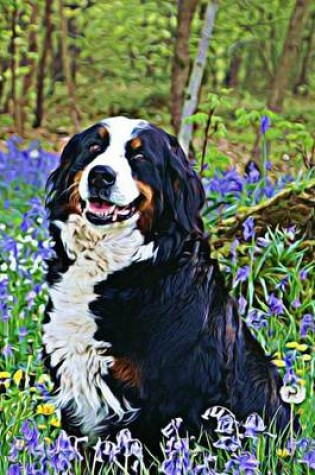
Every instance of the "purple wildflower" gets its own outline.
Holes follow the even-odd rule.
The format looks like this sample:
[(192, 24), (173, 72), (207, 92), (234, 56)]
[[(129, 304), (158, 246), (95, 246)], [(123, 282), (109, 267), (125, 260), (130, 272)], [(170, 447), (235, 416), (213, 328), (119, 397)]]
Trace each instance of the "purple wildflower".
[(297, 298), (291, 303), (293, 304), (291, 304), (294, 309), (296, 309), (300, 307), (301, 306), (301, 302), (299, 298)]
[(161, 473), (168, 475), (178, 475), (187, 473), (190, 466), (190, 459), (189, 442), (188, 438), (175, 438), (175, 437), (168, 440), (165, 449), (165, 459), (162, 463), (161, 468)]
[(1, 351), (1, 352), (4, 357), (8, 357), (13, 355), (13, 347), (10, 343), (6, 343), (8, 344), (5, 344)]
[(284, 305), (282, 300), (281, 298), (277, 298), (274, 293), (272, 293), (269, 298), (268, 304), (269, 306), (271, 316), (272, 315), (278, 316), (283, 314), (284, 309)]
[(39, 434), (38, 430), (34, 423), (29, 420), (26, 420), (23, 424), (21, 429), (21, 433), (23, 434), (25, 442), (26, 442), (26, 448), (31, 454), (36, 456), (45, 454), (44, 453), (44, 448), (42, 443), (40, 443)]
[(241, 443), (238, 437), (234, 435), (232, 436), (224, 436), (218, 439), (218, 441), (214, 442), (213, 445), (216, 448), (222, 449), (226, 450), (230, 452), (234, 452), (240, 448), (241, 448)]
[(287, 369), (292, 369), (294, 364), (296, 360), (296, 356), (297, 356), (296, 350), (290, 350), (285, 353), (284, 358), (283, 358)]
[(260, 129), (261, 134), (265, 135), (270, 126), (270, 118), (266, 115), (265, 115), (261, 118)]
[(307, 269), (303, 269), (299, 272), (299, 276), (301, 280), (302, 281), (306, 280), (308, 272), (308, 270)]
[(259, 463), (256, 457), (253, 453), (243, 452), (239, 455), (235, 455), (233, 454), (231, 459), (226, 463), (225, 468), (227, 470), (233, 470), (232, 474), (237, 475), (245, 474), (248, 475), (254, 475), (259, 473), (258, 471), (259, 467)]
[(309, 314), (305, 314), (302, 318), (300, 325), (300, 331), (301, 337), (306, 337), (308, 333), (308, 331), (315, 331), (315, 320), (314, 315)]
[(250, 267), (249, 265), (245, 265), (247, 266), (240, 267), (237, 271), (234, 283), (234, 285), (236, 285), (240, 282), (244, 282), (247, 281), (248, 278), (250, 273)]
[(17, 463), (10, 465), (8, 469), (7, 475), (23, 475), (23, 469), (22, 464), (18, 463)]
[(290, 277), (286, 276), (276, 285), (276, 288), (282, 290), (280, 291), (285, 291), (285, 290), (289, 283), (289, 278)]
[(265, 237), (259, 237), (257, 238), (257, 242), (258, 246), (265, 248), (268, 247), (271, 242), (271, 241), (268, 235), (265, 235)]
[(217, 426), (215, 430), (216, 432), (221, 433), (228, 435), (232, 435), (236, 430), (238, 424), (235, 418), (232, 414), (225, 414), (217, 419)]
[(276, 192), (275, 187), (272, 182), (269, 178), (266, 178), (265, 183), (265, 184), (262, 190), (263, 194), (266, 198), (271, 198), (275, 193)]
[(257, 413), (254, 413), (249, 415), (246, 419), (245, 423), (241, 424), (246, 430), (244, 436), (248, 438), (257, 439), (258, 435), (258, 433), (261, 433), (265, 431), (266, 427), (263, 420)]
[(260, 179), (261, 176), (260, 171), (257, 165), (254, 161), (250, 161), (246, 169), (246, 174), (245, 179), (246, 177), (246, 182), (250, 184), (257, 183)]
[(22, 342), (25, 338), (25, 337), (28, 333), (28, 329), (25, 327), (20, 327), (19, 330), (19, 342)]
[(251, 327), (257, 330), (258, 330), (263, 327), (267, 327), (268, 325), (267, 318), (266, 320), (266, 315), (264, 314), (260, 311), (256, 309), (251, 309), (246, 318), (246, 323)]
[(315, 448), (311, 448), (308, 452), (305, 452), (302, 458), (301, 462), (306, 465), (310, 469), (314, 469), (315, 471)]
[(294, 370), (292, 368), (288, 368), (283, 378), (284, 385), (289, 386), (296, 386), (298, 383), (299, 379), (296, 374)]
[(246, 219), (246, 220), (243, 224), (244, 232), (243, 230), (244, 239), (247, 241), (255, 236), (254, 219), (253, 217), (250, 217)]

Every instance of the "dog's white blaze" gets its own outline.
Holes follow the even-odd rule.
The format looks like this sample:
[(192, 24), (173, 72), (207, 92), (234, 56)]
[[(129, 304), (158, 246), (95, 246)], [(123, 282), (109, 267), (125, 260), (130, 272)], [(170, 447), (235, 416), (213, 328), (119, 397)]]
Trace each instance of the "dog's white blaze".
[(73, 416), (85, 434), (93, 434), (104, 425), (105, 420), (115, 415), (120, 419), (130, 419), (136, 416), (138, 409), (134, 408), (126, 401), (122, 403), (117, 399), (104, 379), (115, 359), (109, 354), (110, 343), (97, 341), (93, 337), (97, 328), (93, 315), (89, 310), (89, 303), (97, 298), (94, 292), (94, 285), (106, 279), (111, 273), (129, 266), (132, 262), (154, 258), (152, 243), (144, 245), (142, 235), (135, 226), (138, 217), (128, 220), (128, 227), (116, 228), (106, 231), (89, 226), (81, 216), (70, 215), (67, 223), (57, 223), (61, 230), (61, 237), (68, 255), (75, 261), (62, 276), (62, 280), (50, 288), (50, 295), (53, 305), (49, 323), (45, 324), (43, 340), (47, 352), (51, 357), (51, 366), (60, 365), (57, 372), (60, 378), (60, 389), (55, 401), (60, 409), (70, 405)]
[(132, 172), (125, 155), (125, 147), (127, 142), (133, 138), (133, 131), (137, 128), (142, 128), (148, 125), (146, 121), (134, 119), (130, 119), (123, 117), (116, 117), (103, 120), (102, 122), (109, 131), (109, 135), (110, 143), (105, 152), (99, 155), (84, 169), (79, 185), (79, 192), (82, 199), (86, 201), (88, 198), (88, 175), (90, 170), (97, 165), (103, 165), (110, 166), (116, 173), (116, 180), (109, 197), (112, 202), (118, 205), (123, 206), (128, 205), (139, 196), (139, 191), (132, 177)]

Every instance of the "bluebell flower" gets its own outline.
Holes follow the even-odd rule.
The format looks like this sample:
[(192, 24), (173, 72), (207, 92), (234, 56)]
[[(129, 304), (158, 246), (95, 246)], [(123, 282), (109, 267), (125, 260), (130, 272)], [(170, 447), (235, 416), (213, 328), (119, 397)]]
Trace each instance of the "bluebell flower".
[(248, 326), (258, 330), (263, 327), (267, 327), (268, 326), (268, 322), (265, 314), (259, 310), (255, 309), (251, 309), (248, 314), (246, 318), (246, 322)]
[(250, 475), (254, 475), (259, 473), (259, 463), (255, 455), (255, 454), (247, 452), (243, 452), (237, 456), (233, 454), (230, 460), (226, 463), (225, 468), (227, 470), (233, 470), (233, 475), (244, 475), (242, 474)]
[(213, 445), (216, 449), (217, 448), (226, 450), (230, 452), (234, 452), (237, 450), (241, 448), (241, 443), (240, 438), (234, 435), (232, 436), (224, 436), (219, 438), (218, 441), (214, 442)]
[(301, 337), (306, 337), (308, 333), (308, 331), (315, 331), (315, 319), (314, 315), (308, 314), (304, 314), (301, 320), (300, 327), (300, 331)]
[(288, 286), (289, 282), (289, 278), (290, 277), (286, 276), (276, 285), (276, 288), (282, 290), (280, 291), (285, 291), (287, 286)]
[(250, 266), (248, 265), (244, 265), (246, 266), (241, 267), (238, 269), (235, 278), (234, 283), (235, 287), (239, 282), (243, 282), (247, 281), (248, 278), (250, 273)]
[(18, 463), (14, 463), (16, 464), (11, 464), (8, 469), (7, 475), (22, 475), (24, 474), (24, 470), (22, 464)]
[(253, 217), (250, 217), (246, 219), (246, 220), (243, 224), (244, 231), (243, 232), (244, 239), (247, 241), (252, 238), (255, 237), (254, 219)]
[(262, 116), (260, 124), (260, 131), (262, 135), (266, 134), (266, 133), (269, 128), (271, 123), (270, 119), (267, 115), (263, 115), (265, 116)]
[(315, 447), (309, 450), (310, 451), (305, 452), (302, 458), (301, 463), (305, 464), (309, 469), (314, 469), (315, 471)]
[(296, 298), (296, 300), (295, 298), (291, 304), (291, 306), (295, 309), (299, 308), (301, 306), (301, 302), (299, 298)]
[(255, 439), (257, 439), (259, 433), (261, 433), (265, 431), (266, 427), (262, 418), (256, 413), (252, 413), (247, 417), (245, 422), (241, 425), (247, 430), (245, 430), (244, 437)]
[(299, 272), (299, 276), (302, 281), (306, 280), (307, 279), (308, 271), (307, 269), (303, 269)]
[(269, 298), (268, 302), (270, 314), (273, 315), (278, 316), (283, 314), (284, 310), (284, 306), (283, 302), (281, 298), (277, 298), (274, 293), (272, 293)]
[(221, 433), (223, 434), (230, 435), (234, 434), (237, 429), (238, 423), (235, 418), (232, 414), (224, 414), (223, 416), (218, 418), (217, 421), (217, 426), (215, 430), (215, 432)]
[(245, 178), (247, 183), (251, 184), (256, 183), (260, 180), (261, 176), (260, 170), (254, 161), (250, 161), (250, 162), (247, 167), (246, 171), (246, 175)]
[(35, 456), (44, 455), (44, 447), (40, 440), (39, 436), (39, 432), (37, 428), (34, 423), (29, 420), (26, 420), (23, 424), (21, 429), (21, 433), (23, 434), (24, 439), (26, 443), (26, 448), (30, 454), (34, 455)]

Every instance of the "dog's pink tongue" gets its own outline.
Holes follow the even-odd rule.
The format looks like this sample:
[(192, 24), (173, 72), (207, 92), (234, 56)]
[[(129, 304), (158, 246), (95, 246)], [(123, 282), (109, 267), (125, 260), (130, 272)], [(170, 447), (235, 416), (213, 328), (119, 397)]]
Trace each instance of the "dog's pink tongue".
[(111, 211), (114, 206), (108, 203), (102, 202), (103, 203), (94, 202), (90, 202), (89, 205), (89, 210), (92, 212), (97, 212), (104, 211), (102, 212)]

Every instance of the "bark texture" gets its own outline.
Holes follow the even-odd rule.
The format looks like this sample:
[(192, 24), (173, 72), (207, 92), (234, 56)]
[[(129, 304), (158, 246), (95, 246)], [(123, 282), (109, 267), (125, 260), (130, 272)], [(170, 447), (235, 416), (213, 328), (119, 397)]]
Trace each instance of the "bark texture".
[(44, 111), (44, 83), (48, 53), (51, 49), (52, 43), (52, 37), (53, 27), (51, 18), (52, 14), (52, 8), (53, 0), (46, 0), (45, 5), (45, 10), (44, 14), (43, 25), (45, 29), (45, 33), (43, 46), (38, 66), (38, 71), (36, 93), (37, 91), (36, 101), (35, 116), (33, 124), (33, 127), (39, 127), (42, 123)]
[(181, 120), (181, 124), (178, 136), (179, 137), (179, 141), (185, 152), (188, 153), (192, 135), (192, 124), (185, 123), (185, 119), (194, 113), (197, 107), (199, 94), (203, 75), (205, 67), (208, 48), (213, 29), (215, 17), (218, 6), (218, 2), (213, 2), (208, 4), (205, 16), (204, 24), (196, 58), (193, 67), (189, 82), (187, 93), (187, 97), (184, 104)]
[(64, 12), (63, 1), (59, 0), (59, 15), (61, 23), (61, 41), (62, 61), (65, 78), (68, 91), (68, 98), (70, 109), (70, 114), (75, 127), (78, 132), (80, 129), (80, 117), (79, 112), (76, 105), (75, 96), (75, 86), (73, 81), (71, 60), (68, 48), (67, 42), (69, 34), (67, 21)]
[(175, 49), (173, 59), (171, 77), (171, 110), (172, 124), (177, 134), (180, 127), (182, 110), (184, 99), (184, 94), (189, 75), (189, 67), (190, 61), (189, 48), (189, 44), (192, 20), (199, 0), (178, 0), (177, 21), (177, 27), (175, 45)]
[[(309, 84), (308, 74), (309, 72), (312, 59), (313, 47), (314, 38), (315, 34), (315, 10), (311, 16), (310, 22), (310, 26), (308, 34), (305, 40), (306, 42), (306, 49), (305, 54), (302, 60), (302, 63), (300, 73), (295, 85), (294, 90), (295, 93), (298, 93), (300, 86), (307, 85)], [(307, 93), (307, 88), (306, 91)]]
[(286, 90), (288, 89), (292, 75), (292, 71), (296, 70), (296, 64), (297, 64), (303, 38), (303, 33), (307, 18), (309, 7), (311, 3), (311, 0), (296, 0), (296, 1), (290, 20), (287, 35), (275, 74), (272, 83), (268, 105), (270, 109), (279, 112), (282, 110)]

